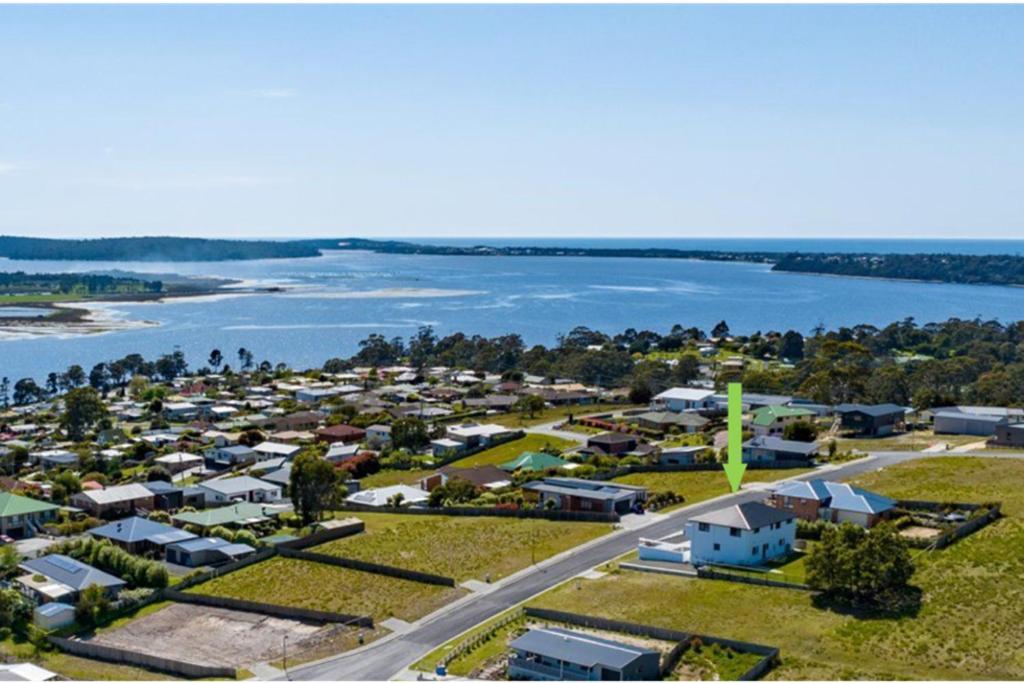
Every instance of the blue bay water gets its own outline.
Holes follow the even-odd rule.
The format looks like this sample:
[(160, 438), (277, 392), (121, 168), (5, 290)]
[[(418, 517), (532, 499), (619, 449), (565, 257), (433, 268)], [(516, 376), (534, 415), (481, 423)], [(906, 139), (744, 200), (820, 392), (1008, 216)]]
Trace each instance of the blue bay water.
[[(116, 332), (64, 338), (48, 337), (0, 341), (0, 374), (15, 379), (29, 375), (40, 379), (75, 362), (85, 367), (136, 352), (150, 358), (181, 348), (193, 368), (204, 364), (210, 350), (217, 347), (232, 361), (239, 346), (252, 350), (257, 361), (285, 362), (297, 368), (319, 366), (329, 357), (350, 355), (370, 332), (406, 337), (423, 325), (432, 325), (440, 336), (457, 331), (488, 336), (518, 332), (527, 344), (555, 342), (557, 336), (580, 324), (612, 333), (631, 327), (665, 332), (676, 323), (708, 329), (724, 318), (735, 332), (795, 329), (806, 333), (820, 323), (828, 327), (866, 323), (882, 325), (911, 316), (921, 323), (957, 317), (1010, 320), (1024, 319), (1024, 290), (1019, 288), (936, 284), (775, 273), (766, 265), (654, 259), (507, 257), (455, 257), (333, 252), (319, 258), (211, 263), (132, 263), (0, 261), (0, 269), (39, 272), (115, 270), (227, 277), (294, 288), (287, 293), (171, 300), (163, 303), (111, 304), (110, 313), (128, 320), (151, 320), (159, 325)], [(911, 252), (1024, 253), (1023, 242), (874, 241), (770, 240), (548, 240), (546, 244), (766, 250)], [(470, 244), (502, 240), (458, 240)], [(540, 240), (516, 240), (523, 244), (541, 244)]]

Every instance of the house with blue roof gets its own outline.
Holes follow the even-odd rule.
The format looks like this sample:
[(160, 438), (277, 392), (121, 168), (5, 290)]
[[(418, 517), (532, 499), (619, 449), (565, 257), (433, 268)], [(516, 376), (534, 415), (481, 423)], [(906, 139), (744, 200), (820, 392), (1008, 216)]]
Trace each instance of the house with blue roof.
[(92, 536), (99, 539), (105, 539), (133, 554), (155, 554), (163, 556), (166, 545), (196, 538), (195, 534), (173, 526), (157, 522), (138, 516), (134, 516), (112, 522), (89, 530)]
[(809, 521), (823, 520), (834, 523), (849, 522), (868, 529), (886, 518), (897, 505), (894, 500), (849, 484), (818, 479), (785, 483), (775, 488), (768, 502), (773, 507), (791, 512), (801, 519)]
[(220, 537), (197, 537), (183, 541), (169, 544), (166, 548), (166, 558), (168, 562), (188, 567), (196, 567), (220, 564), (248, 557), (255, 553), (255, 548), (243, 543), (232, 543)]

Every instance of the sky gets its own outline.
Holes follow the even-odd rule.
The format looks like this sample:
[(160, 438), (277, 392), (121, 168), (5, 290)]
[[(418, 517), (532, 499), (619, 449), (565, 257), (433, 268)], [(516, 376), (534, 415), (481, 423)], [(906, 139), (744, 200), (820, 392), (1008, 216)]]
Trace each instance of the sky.
[(183, 235), (238, 237), (362, 236), (367, 237), (862, 237), (1003, 238), (1024, 236), (1024, 6), (0, 6), (0, 233), (40, 236)]

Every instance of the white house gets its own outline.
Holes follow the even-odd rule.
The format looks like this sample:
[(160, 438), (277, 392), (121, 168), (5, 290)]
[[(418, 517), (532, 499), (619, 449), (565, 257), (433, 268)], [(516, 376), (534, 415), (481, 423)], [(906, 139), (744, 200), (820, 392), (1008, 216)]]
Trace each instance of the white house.
[(375, 507), (386, 507), (396, 494), (401, 494), (403, 506), (423, 504), (429, 499), (429, 493), (417, 488), (402, 484), (359, 491), (348, 496), (346, 500), (351, 503)]
[(680, 412), (692, 410), (709, 410), (715, 408), (714, 390), (694, 388), (676, 387), (664, 391), (655, 396), (652, 401), (652, 410), (669, 410), (675, 412)]
[(163, 411), (168, 420), (183, 420), (195, 417), (199, 413), (199, 408), (195, 403), (189, 402), (171, 402), (163, 404)]
[(257, 461), (261, 462), (269, 459), (280, 458), (291, 459), (301, 451), (302, 447), (294, 444), (286, 444), (269, 441), (265, 441), (254, 446), (252, 450), (255, 452)]
[(198, 484), (198, 488), (203, 492), (206, 505), (223, 505), (240, 501), (252, 503), (272, 503), (281, 499), (281, 487), (275, 484), (248, 476), (239, 476), (211, 480)]
[(214, 450), (207, 452), (207, 459), (212, 466), (223, 467), (228, 467), (240, 464), (245, 464), (255, 462), (256, 458), (256, 452), (247, 446), (241, 445), (235, 445), (216, 448)]
[(464, 423), (459, 425), (452, 425), (447, 428), (447, 438), (462, 444), (468, 449), (489, 445), (497, 438), (511, 432), (508, 428), (495, 424)]
[(796, 515), (791, 512), (774, 508), (759, 502), (748, 502), (694, 517), (686, 523), (686, 536), (690, 542), (691, 561), (694, 565), (711, 564), (736, 565), (758, 565), (772, 559), (783, 558), (790, 553), (795, 542), (796, 526)]

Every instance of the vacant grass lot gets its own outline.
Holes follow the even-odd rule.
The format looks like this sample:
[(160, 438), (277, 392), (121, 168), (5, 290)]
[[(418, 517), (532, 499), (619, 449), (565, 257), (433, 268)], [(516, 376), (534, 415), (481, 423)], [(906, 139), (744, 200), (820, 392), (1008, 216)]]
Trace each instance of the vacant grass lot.
[(881, 438), (837, 438), (837, 448), (840, 452), (854, 450), (867, 452), (878, 451), (921, 451), (939, 443), (945, 443), (951, 448), (985, 441), (985, 437), (966, 435), (955, 435), (935, 434), (930, 430), (921, 430), (917, 431), (907, 432)]
[[(616, 478), (614, 482), (647, 487), (653, 493), (665, 491), (671, 491), (683, 496), (685, 500), (681, 505), (689, 505), (722, 495), (730, 492), (728, 481), (723, 471), (692, 471), (690, 472), (664, 472), (634, 473)], [(812, 468), (801, 468), (782, 470), (746, 470), (743, 483), (756, 482), (770, 482), (808, 472)]]
[(563, 450), (577, 444), (576, 443), (559, 437), (537, 434), (527, 434), (522, 438), (513, 440), (495, 447), (487, 449), (471, 456), (451, 463), (454, 467), (467, 468), (485, 465), (500, 465), (514, 459), (526, 451), (539, 451), (548, 446)]
[(626, 410), (645, 406), (621, 403), (581, 405), (554, 407), (539, 411), (531, 417), (515, 412), (486, 418), (486, 421), (510, 427), (528, 427), (564, 419), (571, 415), (582, 416)]
[(295, 559), (275, 557), (203, 583), (189, 590), (195, 593), (351, 614), (356, 616), (369, 615), (378, 621), (391, 617), (414, 621), (464, 594), (462, 590), (437, 586)]
[(877, 615), (854, 615), (815, 607), (810, 594), (784, 589), (759, 587), (720, 581), (696, 580), (622, 571), (598, 580), (567, 584), (536, 599), (535, 605), (636, 621), (780, 646), (783, 664), (771, 674), (776, 679), (1024, 679), (1024, 547), (1024, 461), (942, 456), (896, 466), (858, 478), (857, 483), (889, 496), (970, 501), (1003, 500), (1006, 517), (944, 550), (920, 555), (913, 583), (923, 589), (923, 603), (917, 615), (894, 618)]
[(531, 565), (531, 546), (538, 562), (611, 531), (611, 524), (487, 517), (422, 516), (418, 515), (361, 512), (357, 516), (367, 524), (365, 533), (319, 545), (308, 550), (449, 576), (461, 582), (470, 579), (484, 580), (488, 574), (494, 581)]

